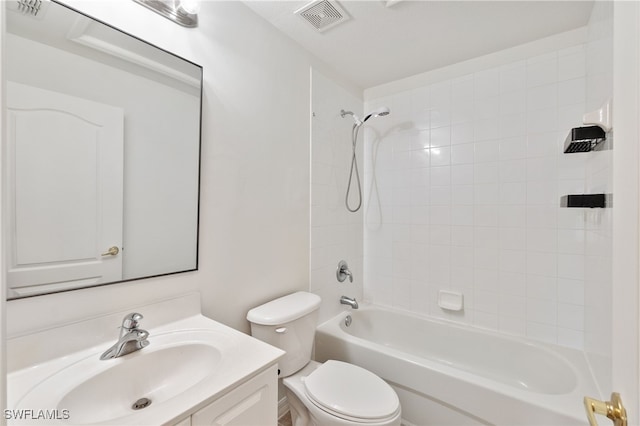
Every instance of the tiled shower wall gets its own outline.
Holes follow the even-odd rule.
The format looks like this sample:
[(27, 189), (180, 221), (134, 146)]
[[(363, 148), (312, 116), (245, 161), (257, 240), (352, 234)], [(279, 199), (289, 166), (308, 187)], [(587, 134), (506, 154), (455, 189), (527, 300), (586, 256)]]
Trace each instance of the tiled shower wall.
[[(312, 73), (311, 164), (311, 210), (310, 291), (319, 295), (323, 300), (320, 309), (320, 322), (324, 321), (340, 312), (345, 307), (339, 304), (340, 295), (344, 295), (362, 300), (363, 274), (362, 269), (363, 259), (363, 233), (362, 210), (352, 214), (345, 209), (344, 201), (351, 160), (351, 132), (353, 121), (350, 116), (341, 117), (340, 110), (352, 111), (361, 117), (362, 100), (314, 69)], [(347, 280), (340, 284), (336, 278), (336, 270), (339, 260), (346, 260), (354, 277), (353, 284)], [(362, 168), (363, 138), (361, 133), (357, 145), (358, 161)], [(355, 175), (349, 205), (356, 206)]]
[[(585, 192), (585, 155), (563, 155), (562, 145), (570, 128), (580, 125), (586, 105), (586, 40), (567, 46), (489, 68), (485, 67), (448, 80), (446, 70), (438, 70), (439, 80), (431, 84), (379, 98), (366, 99), (366, 110), (386, 104), (393, 111), (390, 116), (372, 121), (365, 131), (365, 179), (364, 248), (365, 298), (375, 303), (567, 346), (583, 349), (585, 324), (585, 224), (588, 220), (582, 209), (559, 208), (560, 195)], [(437, 304), (439, 290), (452, 290), (464, 294), (464, 310), (447, 312)]]

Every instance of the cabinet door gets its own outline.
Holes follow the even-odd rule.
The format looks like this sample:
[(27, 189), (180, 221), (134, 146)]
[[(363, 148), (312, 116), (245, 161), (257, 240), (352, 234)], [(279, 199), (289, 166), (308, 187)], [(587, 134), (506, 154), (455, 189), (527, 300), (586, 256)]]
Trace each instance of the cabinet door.
[(274, 365), (254, 378), (234, 389), (208, 406), (192, 415), (192, 426), (210, 425), (247, 426), (277, 426), (277, 367)]
[(188, 417), (177, 423), (173, 424), (173, 426), (190, 426), (192, 425), (191, 421), (191, 417)]

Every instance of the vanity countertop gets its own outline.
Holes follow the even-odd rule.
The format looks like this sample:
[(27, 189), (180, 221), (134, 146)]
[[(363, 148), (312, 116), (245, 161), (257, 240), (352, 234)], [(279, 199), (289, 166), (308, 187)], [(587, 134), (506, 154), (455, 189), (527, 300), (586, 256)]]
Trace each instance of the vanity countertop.
[[(197, 314), (148, 329), (150, 345), (136, 352), (109, 360), (100, 360), (100, 355), (115, 342), (108, 341), (13, 371), (7, 376), (9, 424), (124, 424), (146, 425), (173, 424), (201, 409), (227, 392), (276, 364), (284, 352), (243, 333), (201, 315)], [(138, 397), (149, 397), (153, 402), (146, 408), (137, 411), (129, 410)], [(51, 416), (54, 420), (43, 422), (42, 416)], [(19, 348), (24, 351), (27, 346), (23, 341)], [(15, 420), (21, 416), (28, 420)]]

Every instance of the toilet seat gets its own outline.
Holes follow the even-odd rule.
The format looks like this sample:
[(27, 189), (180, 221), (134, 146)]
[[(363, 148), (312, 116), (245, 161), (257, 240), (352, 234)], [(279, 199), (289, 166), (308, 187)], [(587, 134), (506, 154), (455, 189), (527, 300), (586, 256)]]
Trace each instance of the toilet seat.
[(312, 403), (321, 409), (337, 417), (350, 421), (362, 423), (374, 423), (397, 415), (400, 409), (399, 400), (394, 390), (380, 378), (371, 372), (355, 365), (333, 360), (329, 360), (320, 366), (308, 376), (304, 380), (305, 393)]

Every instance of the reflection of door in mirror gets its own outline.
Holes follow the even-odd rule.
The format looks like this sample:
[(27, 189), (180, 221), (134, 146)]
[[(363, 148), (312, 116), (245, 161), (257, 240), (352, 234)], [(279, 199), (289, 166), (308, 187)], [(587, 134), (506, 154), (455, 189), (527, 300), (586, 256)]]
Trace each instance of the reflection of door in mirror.
[(14, 160), (9, 162), (8, 192), (10, 202), (9, 219), (12, 231), (9, 241), (8, 288), (17, 297), (122, 280), (122, 256), (109, 248), (122, 248), (123, 174), (123, 109), (88, 100), (17, 83), (7, 82), (8, 135), (8, 156)]

